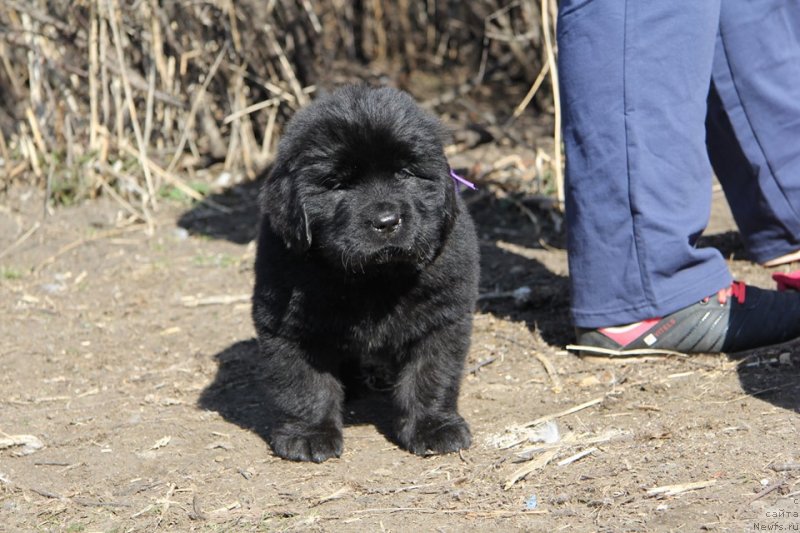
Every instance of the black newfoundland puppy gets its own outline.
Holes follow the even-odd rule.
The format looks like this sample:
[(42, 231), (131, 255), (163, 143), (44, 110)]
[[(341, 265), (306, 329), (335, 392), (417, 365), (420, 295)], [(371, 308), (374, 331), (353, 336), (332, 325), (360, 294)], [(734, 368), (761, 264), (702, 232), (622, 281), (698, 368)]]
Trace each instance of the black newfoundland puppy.
[(266, 360), (268, 387), (276, 419), (269, 441), (276, 455), (292, 460), (320, 462), (342, 454), (342, 412), (346, 386), (356, 374), (375, 372), (387, 382), (396, 412), (394, 423), (398, 444), (417, 454), (453, 452), (470, 446), (471, 437), (468, 425), (456, 410), (464, 361), (468, 350), (479, 272), (479, 256), (474, 226), (458, 193), (443, 150), (444, 131), (438, 120), (422, 111), (408, 95), (395, 89), (354, 86), (340, 89), (299, 111), (288, 125), (272, 169), (261, 191), (262, 224), (257, 253), (253, 313), (261, 354)]

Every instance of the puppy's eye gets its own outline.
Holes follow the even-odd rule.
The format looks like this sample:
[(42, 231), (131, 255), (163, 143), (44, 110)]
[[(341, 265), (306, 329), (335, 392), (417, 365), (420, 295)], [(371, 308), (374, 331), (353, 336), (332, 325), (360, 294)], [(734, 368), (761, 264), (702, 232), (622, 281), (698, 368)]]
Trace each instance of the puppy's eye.
[(328, 190), (341, 190), (344, 186), (341, 180), (337, 179), (333, 176), (329, 176), (322, 180), (321, 185)]
[(406, 168), (402, 168), (398, 174), (399, 177), (404, 178), (412, 178), (417, 177), (410, 169)]

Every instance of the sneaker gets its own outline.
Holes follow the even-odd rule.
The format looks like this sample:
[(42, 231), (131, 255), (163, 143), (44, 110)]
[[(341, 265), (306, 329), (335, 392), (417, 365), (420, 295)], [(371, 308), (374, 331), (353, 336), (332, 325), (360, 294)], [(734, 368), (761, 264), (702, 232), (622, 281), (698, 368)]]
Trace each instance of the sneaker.
[(577, 344), (566, 348), (586, 354), (598, 354), (624, 357), (642, 355), (735, 352), (778, 344), (800, 337), (800, 294), (760, 289), (735, 281), (731, 286), (701, 301), (661, 318), (655, 318), (624, 326), (593, 329), (576, 328)]
[(776, 282), (778, 291), (800, 291), (800, 270), (787, 273), (781, 273), (777, 272), (772, 274), (772, 279)]

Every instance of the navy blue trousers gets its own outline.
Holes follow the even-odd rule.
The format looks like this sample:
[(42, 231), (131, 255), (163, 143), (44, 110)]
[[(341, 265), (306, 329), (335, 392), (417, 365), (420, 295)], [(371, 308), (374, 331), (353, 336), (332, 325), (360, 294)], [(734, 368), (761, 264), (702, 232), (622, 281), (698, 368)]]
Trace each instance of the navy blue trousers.
[(710, 216), (712, 167), (722, 185), (745, 245), (754, 260), (760, 262), (800, 249), (800, 3), (781, 0), (561, 0), (557, 31), (566, 163), (566, 203), (573, 318), (576, 325), (589, 328), (624, 324), (664, 315), (694, 303), (729, 285), (732, 279), (723, 257), (716, 249), (694, 247)]

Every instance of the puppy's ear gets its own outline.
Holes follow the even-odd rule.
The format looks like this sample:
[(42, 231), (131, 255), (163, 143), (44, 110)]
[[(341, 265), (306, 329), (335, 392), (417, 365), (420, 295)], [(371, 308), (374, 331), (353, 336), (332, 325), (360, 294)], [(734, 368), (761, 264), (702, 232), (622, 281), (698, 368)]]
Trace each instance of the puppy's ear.
[(446, 184), (444, 211), (444, 235), (449, 235), (455, 223), (456, 218), (459, 212), (459, 208), (457, 200), (458, 188), (451, 177), (450, 178), (449, 171), (445, 180)]
[(302, 199), (301, 191), (298, 190), (298, 181), (282, 162), (278, 161), (267, 176), (261, 189), (259, 197), (259, 204), (262, 214), (266, 216), (273, 231), (281, 237), (288, 248), (300, 252), (305, 252), (310, 248), (312, 240), (309, 220)]

